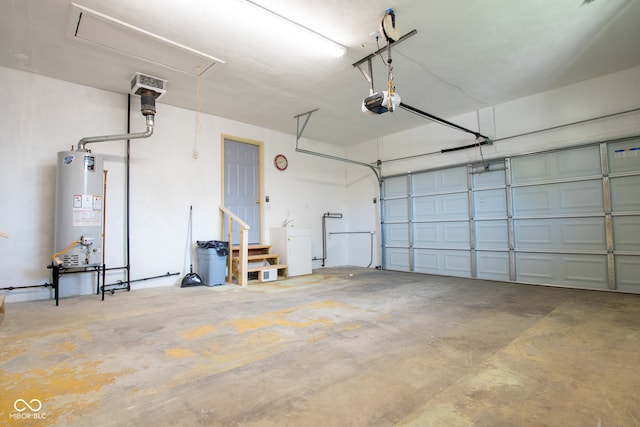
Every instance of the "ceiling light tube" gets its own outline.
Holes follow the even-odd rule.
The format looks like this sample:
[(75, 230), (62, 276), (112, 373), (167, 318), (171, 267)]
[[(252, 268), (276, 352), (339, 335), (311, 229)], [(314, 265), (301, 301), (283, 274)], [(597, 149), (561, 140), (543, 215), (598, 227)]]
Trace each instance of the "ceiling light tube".
[[(302, 35), (306, 37), (308, 41), (313, 42), (314, 48), (333, 57), (338, 58), (342, 57), (346, 52), (346, 47), (343, 46), (321, 34), (303, 25), (288, 18), (265, 7), (251, 0), (245, 0), (246, 3), (254, 7), (255, 10), (263, 12), (264, 17), (278, 18), (274, 20), (274, 25), (280, 24), (284, 24), (291, 28), (295, 28)], [(296, 38), (295, 34), (286, 33), (282, 35), (291, 38)]]

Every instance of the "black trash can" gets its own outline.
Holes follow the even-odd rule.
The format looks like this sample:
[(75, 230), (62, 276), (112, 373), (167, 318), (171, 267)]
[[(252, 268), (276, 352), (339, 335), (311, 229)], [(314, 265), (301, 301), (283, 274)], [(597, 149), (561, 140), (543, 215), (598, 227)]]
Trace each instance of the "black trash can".
[(202, 279), (203, 283), (208, 286), (225, 285), (227, 272), (227, 257), (229, 253), (228, 242), (213, 240), (211, 241), (197, 241), (198, 259), (198, 273)]

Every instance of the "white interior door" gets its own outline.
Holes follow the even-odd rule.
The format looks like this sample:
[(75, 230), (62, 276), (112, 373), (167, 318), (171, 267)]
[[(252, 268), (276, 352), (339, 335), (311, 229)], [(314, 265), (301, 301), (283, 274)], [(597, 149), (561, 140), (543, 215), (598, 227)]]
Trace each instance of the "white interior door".
[[(250, 228), (248, 237), (249, 243), (260, 243), (260, 190), (259, 145), (224, 139), (224, 205), (248, 224)], [(233, 234), (233, 241), (235, 245), (239, 242), (239, 228), (234, 225)]]

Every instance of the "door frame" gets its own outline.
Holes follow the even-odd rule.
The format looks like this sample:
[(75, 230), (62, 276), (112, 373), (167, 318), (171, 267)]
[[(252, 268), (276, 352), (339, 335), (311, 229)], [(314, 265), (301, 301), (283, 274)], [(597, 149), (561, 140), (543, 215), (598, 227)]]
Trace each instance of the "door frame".
[[(264, 142), (240, 137), (227, 134), (221, 134), (221, 140), (220, 144), (221, 148), (221, 158), (220, 162), (221, 180), (221, 205), (225, 206), (224, 202), (225, 190), (225, 160), (224, 156), (225, 150), (225, 140), (258, 146), (258, 186), (259, 216), (258, 222), (260, 227), (258, 234), (261, 243), (265, 242), (264, 229), (265, 208), (264, 185), (264, 163), (263, 159), (264, 155)], [(225, 226), (221, 219), (220, 234), (223, 237)]]

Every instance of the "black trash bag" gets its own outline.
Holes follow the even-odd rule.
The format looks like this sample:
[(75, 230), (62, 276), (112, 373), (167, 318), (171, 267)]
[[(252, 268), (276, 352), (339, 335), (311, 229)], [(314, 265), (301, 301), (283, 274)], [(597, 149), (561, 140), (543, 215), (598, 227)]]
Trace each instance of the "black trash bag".
[(198, 248), (209, 249), (215, 249), (218, 256), (227, 256), (229, 252), (228, 242), (224, 241), (213, 240), (209, 241), (197, 241)]

